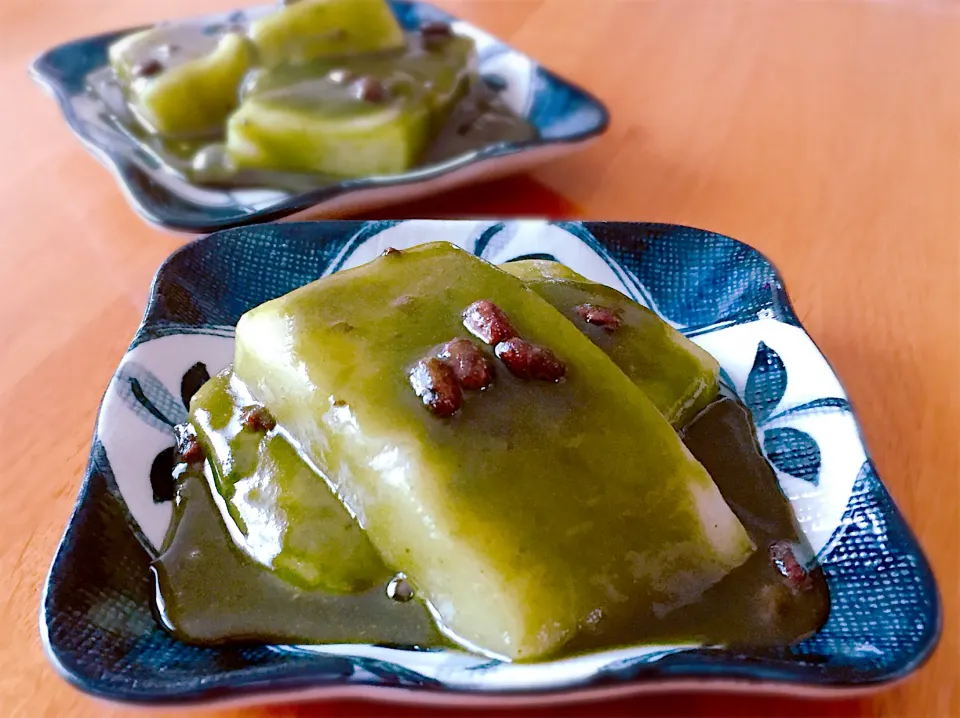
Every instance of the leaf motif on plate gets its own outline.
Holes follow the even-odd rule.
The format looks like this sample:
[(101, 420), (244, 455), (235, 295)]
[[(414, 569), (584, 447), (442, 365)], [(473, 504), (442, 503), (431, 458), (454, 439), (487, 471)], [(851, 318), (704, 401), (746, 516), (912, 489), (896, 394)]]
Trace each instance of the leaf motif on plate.
[(174, 498), (174, 482), (173, 473), (177, 460), (176, 456), (177, 450), (175, 446), (170, 446), (158, 453), (151, 466), (150, 473), (150, 480), (154, 504), (170, 501)]
[(790, 407), (770, 417), (770, 421), (786, 416), (800, 413), (811, 412), (825, 412), (833, 410), (850, 412), (852, 409), (848, 400), (840, 397), (823, 397), (796, 406)]
[(763, 449), (770, 462), (780, 471), (818, 486), (821, 466), (821, 453), (816, 441), (807, 433), (790, 427), (778, 427), (765, 430), (763, 437)]
[(758, 346), (753, 365), (748, 376), (743, 399), (753, 415), (754, 421), (759, 425), (769, 417), (779, 404), (785, 393), (787, 385), (787, 371), (779, 354), (761, 341)]
[(486, 73), (482, 75), (483, 82), (492, 90), (499, 93), (505, 91), (509, 86), (509, 82), (503, 75), (496, 73)]
[(550, 261), (554, 262), (558, 261), (554, 255), (546, 252), (536, 252), (516, 256), (508, 261), (512, 262), (530, 260), (537, 260)]
[(181, 399), (185, 408), (189, 411), (190, 402), (194, 394), (198, 391), (200, 387), (210, 379), (210, 374), (205, 364), (201, 362), (197, 362), (188, 369), (184, 374), (181, 381)]
[(147, 423), (158, 428), (165, 430), (186, 420), (186, 410), (157, 377), (146, 367), (136, 362), (127, 362), (116, 374), (116, 389), (122, 401)]

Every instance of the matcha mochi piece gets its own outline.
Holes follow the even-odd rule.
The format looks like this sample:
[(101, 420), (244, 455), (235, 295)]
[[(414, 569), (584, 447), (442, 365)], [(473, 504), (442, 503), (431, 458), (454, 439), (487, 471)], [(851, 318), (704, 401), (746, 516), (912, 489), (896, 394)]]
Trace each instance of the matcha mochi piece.
[(716, 398), (719, 390), (719, 365), (715, 358), (658, 317), (655, 313), (612, 288), (586, 280), (559, 263), (529, 260), (537, 263), (518, 262), (502, 265), (502, 269), (525, 280), (529, 286), (569, 319), (594, 343), (610, 356), (616, 365), (646, 393), (668, 421), (677, 428), (682, 427)]
[[(580, 630), (607, 620), (644, 619), (689, 602), (747, 558), (755, 548), (704, 468), (695, 460), (646, 394), (568, 319), (518, 279), (448, 244), (436, 243), (386, 255), (366, 265), (326, 277), (245, 313), (237, 327), (234, 372), (259, 402), (263, 403), (310, 461), (325, 470), (337, 492), (390, 568), (405, 572), (449, 632), (467, 646), (516, 660), (533, 660), (551, 655)], [(415, 387), (416, 369), (456, 337), (470, 337), (494, 368), (494, 382), (483, 390), (462, 390), (462, 405), (449, 417), (430, 412)], [(511, 348), (519, 341), (552, 354), (566, 369), (561, 381), (519, 377), (505, 364), (509, 351), (485, 345), (464, 327), (463, 312), (480, 300), (493, 301), (512, 326)]]

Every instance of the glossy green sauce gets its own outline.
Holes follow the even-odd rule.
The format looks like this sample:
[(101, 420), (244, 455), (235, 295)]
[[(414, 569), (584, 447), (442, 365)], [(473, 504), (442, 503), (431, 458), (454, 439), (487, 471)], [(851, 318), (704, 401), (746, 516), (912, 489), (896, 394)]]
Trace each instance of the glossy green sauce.
[[(238, 547), (214, 499), (231, 492), (209, 467), (206, 472), (186, 471), (179, 478), (174, 521), (163, 552), (154, 567), (157, 583), (157, 605), (165, 626), (183, 641), (202, 644), (242, 641), (317, 643), (357, 642), (422, 648), (451, 645), (435, 626), (429, 611), (418, 599), (402, 603), (388, 598), (386, 589), (393, 573), (372, 560), (363, 572), (371, 587), (354, 592), (306, 587), (282, 567), (267, 568)], [(715, 401), (682, 431), (683, 440), (697, 459), (707, 468), (725, 498), (758, 547), (756, 554), (704, 593), (700, 600), (660, 616), (639, 616), (603, 624), (597, 632), (583, 631), (560, 651), (563, 656), (611, 647), (677, 641), (740, 646), (776, 646), (788, 644), (814, 633), (827, 618), (830, 597), (820, 568), (809, 571), (809, 588), (798, 590), (789, 588), (771, 561), (766, 547), (775, 541), (790, 541), (801, 558), (810, 553), (772, 470), (760, 452), (748, 411), (738, 402), (725, 398)], [(264, 460), (274, 461), (274, 474), (280, 483), (303, 472), (303, 464), (295, 452), (275, 454), (268, 435), (237, 439), (242, 396), (223, 392), (231, 401), (214, 406), (206, 425), (206, 449), (216, 451), (211, 465), (242, 467), (234, 473), (233, 485), (254, 474)], [(330, 571), (337, 576), (354, 569), (355, 561), (331, 559)], [(363, 536), (350, 536), (348, 542), (357, 543)]]
[(177, 490), (174, 528), (158, 561), (153, 566), (156, 583), (156, 605), (163, 625), (178, 638), (189, 643), (206, 645), (232, 642), (309, 643), (363, 643), (412, 647), (440, 646), (445, 641), (429, 614), (417, 600), (404, 603), (388, 599), (385, 589), (393, 575), (385, 569), (376, 587), (353, 594), (304, 589), (250, 559), (233, 541), (214, 502), (212, 490), (201, 472), (189, 471), (181, 475)]
[[(718, 384), (718, 369), (715, 359), (660, 319), (656, 314), (610, 287), (571, 279), (537, 280), (528, 281), (528, 285), (560, 311), (595, 344), (602, 349), (627, 376), (638, 385), (664, 416), (675, 426), (682, 426), (695, 416), (716, 396)], [(586, 303), (598, 304), (615, 311), (620, 321), (618, 329), (612, 332), (584, 321), (575, 308)]]
[[(267, 68), (252, 61), (238, 92), (241, 102), (251, 99), (272, 106), (295, 110), (329, 123), (333, 137), (352, 122), (362, 124), (382, 113), (397, 113), (400, 125), (419, 122), (416, 114), (425, 111), (435, 118), (423, 130), (428, 134), (413, 166), (434, 165), (499, 142), (521, 142), (537, 137), (536, 128), (508, 107), (501, 97), (478, 76), (471, 60), (472, 41), (455, 35), (444, 44), (429, 46), (419, 32), (407, 33), (403, 48), (328, 58)], [(156, 37), (128, 49), (121, 65), (96, 71), (88, 77), (89, 89), (103, 101), (116, 125), (170, 171), (193, 183), (215, 187), (267, 187), (298, 192), (341, 181), (351, 175), (326, 174), (304, 164), (304, 137), (295, 129), (270, 147), (275, 167), (239, 167), (228, 157), (226, 120), (219, 118), (200, 133), (172, 134), (154, 131), (139, 110), (130, 88), (136, 86), (124, 69), (161, 60), (165, 71), (174, 70), (211, 52), (225, 34), (236, 33), (245, 38), (250, 28), (228, 25), (213, 34), (190, 24), (162, 26)], [(356, 96), (356, 86), (342, 80), (345, 75), (375, 79), (387, 91), (384, 99), (374, 102)], [(379, 141), (388, 130), (376, 131), (362, 141)], [(182, 97), (182, 102), (192, 102), (191, 97)], [(350, 142), (348, 129), (343, 142)]]
[[(327, 470), (342, 501), (355, 513), (386, 564), (409, 575), (452, 633), (467, 643), (515, 660), (529, 660), (549, 654), (567, 642), (583, 625), (630, 614), (636, 605), (680, 606), (747, 559), (754, 546), (704, 468), (694, 460), (649, 398), (574, 324), (520, 280), (450, 244), (439, 242), (390, 253), (363, 266), (338, 272), (250, 310), (238, 321), (233, 370), (290, 436), (304, 457)], [(409, 370), (450, 340), (476, 330), (464, 326), (463, 311), (479, 299), (492, 297), (522, 339), (556, 353), (566, 369), (561, 382), (524, 378), (496, 356), (489, 336), (477, 349), (494, 367), (495, 381), (483, 391), (465, 391), (459, 410), (449, 417), (434, 416), (411, 385)]]

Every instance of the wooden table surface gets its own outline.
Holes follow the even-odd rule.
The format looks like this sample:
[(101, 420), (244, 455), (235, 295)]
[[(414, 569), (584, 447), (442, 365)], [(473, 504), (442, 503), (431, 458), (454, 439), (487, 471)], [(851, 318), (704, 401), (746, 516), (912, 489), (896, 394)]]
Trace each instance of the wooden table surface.
[[(783, 699), (685, 695), (624, 701), (595, 708), (594, 715), (759, 715), (960, 716), (958, 684), (958, 425), (960, 232), (960, 5), (948, 2), (859, 2), (532, 0), (449, 0), (441, 3), (596, 93), (610, 106), (613, 122), (609, 134), (582, 153), (523, 176), (385, 211), (380, 216), (544, 216), (677, 222), (720, 231), (758, 247), (781, 268), (801, 319), (846, 384), (879, 471), (930, 556), (940, 582), (946, 613), (944, 636), (935, 657), (909, 681), (873, 698), (812, 703)], [(148, 227), (132, 212), (111, 178), (70, 133), (55, 106), (26, 76), (27, 63), (45, 47), (79, 36), (167, 17), (228, 8), (235, 0), (170, 0), (162, 4), (125, 0), (8, 0), (0, 6), (0, 209), (6, 223), (0, 243), (0, 396), (3, 412), (0, 584), (0, 716), (137, 716), (81, 696), (56, 676), (42, 653), (37, 626), (42, 582), (80, 486), (98, 402), (140, 319), (151, 276), (164, 257), (187, 239)], [(333, 703), (230, 711), (228, 716), (426, 715), (417, 710)], [(581, 707), (550, 714), (570, 717), (592, 713)]]

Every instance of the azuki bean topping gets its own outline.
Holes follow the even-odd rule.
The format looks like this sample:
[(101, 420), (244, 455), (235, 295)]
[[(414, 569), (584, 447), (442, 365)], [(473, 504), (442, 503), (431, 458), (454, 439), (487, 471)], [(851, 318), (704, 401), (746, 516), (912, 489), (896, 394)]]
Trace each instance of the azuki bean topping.
[(613, 332), (620, 328), (621, 320), (619, 316), (612, 310), (606, 307), (587, 303), (574, 307), (581, 318), (586, 322), (601, 327), (609, 332)]
[(475, 336), (489, 345), (496, 345), (506, 340), (518, 336), (516, 332), (505, 313), (496, 305), (488, 300), (478, 300), (469, 306), (463, 313), (463, 325)]
[(436, 416), (447, 417), (456, 412), (462, 404), (462, 389), (451, 367), (436, 357), (429, 357), (419, 361), (410, 373), (409, 380), (417, 395), (423, 402)]
[(464, 388), (470, 390), (478, 390), (483, 389), (490, 385), (493, 379), (493, 369), (492, 364), (480, 348), (468, 339), (464, 338), (457, 338), (444, 345), (439, 355), (452, 369), (457, 379)]
[(197, 464), (202, 462), (205, 458), (205, 454), (203, 449), (192, 429), (188, 424), (183, 424), (175, 427), (175, 431), (177, 439), (177, 452), (179, 457), (179, 461), (188, 464)]
[(151, 58), (136, 65), (132, 70), (132, 74), (137, 77), (142, 77), (147, 78), (152, 77), (162, 72), (164, 68), (161, 62), (155, 58)]
[(252, 431), (257, 431), (270, 432), (276, 425), (276, 421), (269, 411), (263, 406), (258, 405), (244, 407), (241, 417), (241, 420), (244, 427)]
[(367, 102), (376, 103), (384, 102), (388, 96), (388, 92), (385, 86), (378, 79), (371, 77), (361, 77), (352, 83), (355, 95), (357, 98)]
[(497, 356), (515, 376), (524, 379), (534, 379), (552, 382), (557, 382), (564, 377), (566, 370), (564, 363), (549, 349), (532, 343), (518, 337), (514, 337), (498, 344), (494, 349)]
[(789, 541), (781, 540), (769, 545), (769, 555), (774, 565), (784, 579), (785, 583), (792, 589), (808, 589), (813, 586), (808, 573), (798, 560)]

